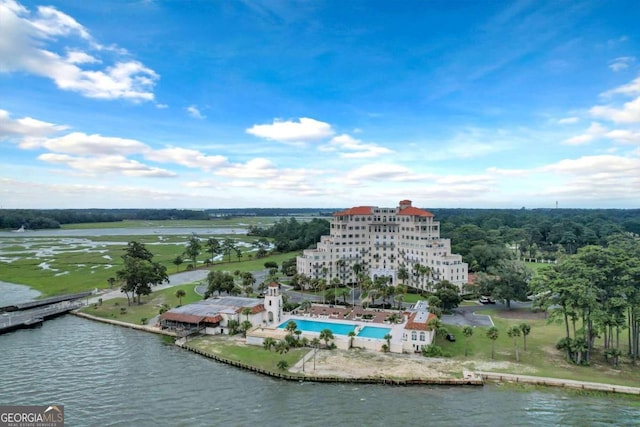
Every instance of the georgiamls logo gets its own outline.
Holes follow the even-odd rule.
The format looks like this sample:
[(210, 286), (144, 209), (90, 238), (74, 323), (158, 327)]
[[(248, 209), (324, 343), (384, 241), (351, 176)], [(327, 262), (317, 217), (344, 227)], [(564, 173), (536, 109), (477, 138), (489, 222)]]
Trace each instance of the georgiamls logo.
[(59, 406), (48, 406), (48, 408), (44, 411), (45, 415), (46, 413), (52, 411), (56, 411), (58, 413), (62, 413), (62, 411), (57, 407)]

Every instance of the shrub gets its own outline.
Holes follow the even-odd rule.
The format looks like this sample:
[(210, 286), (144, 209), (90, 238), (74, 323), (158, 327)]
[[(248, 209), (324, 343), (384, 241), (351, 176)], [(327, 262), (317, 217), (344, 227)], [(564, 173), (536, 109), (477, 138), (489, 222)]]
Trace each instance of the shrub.
[(427, 346), (422, 346), (422, 355), (426, 357), (441, 357), (445, 356), (445, 355), (441, 347), (436, 344), (431, 344)]
[(142, 325), (145, 325), (146, 324), (148, 319), (146, 317), (142, 317), (140, 322), (141, 322)]

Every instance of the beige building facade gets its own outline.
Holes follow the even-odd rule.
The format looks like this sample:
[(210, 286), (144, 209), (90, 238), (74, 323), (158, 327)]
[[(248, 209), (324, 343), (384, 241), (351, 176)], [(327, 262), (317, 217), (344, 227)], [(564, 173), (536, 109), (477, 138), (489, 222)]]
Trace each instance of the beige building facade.
[(403, 284), (422, 290), (429, 290), (435, 283), (446, 280), (461, 287), (468, 281), (468, 265), (462, 261), (462, 256), (451, 253), (450, 240), (440, 237), (440, 226), (431, 212), (414, 207), (410, 200), (402, 200), (397, 208), (383, 208), (371, 206), (354, 207), (334, 214), (331, 224), (330, 235), (321, 237), (316, 249), (305, 250), (302, 255), (297, 257), (297, 272), (313, 279), (325, 279), (329, 284), (336, 278), (343, 284), (351, 286), (356, 283), (356, 270), (368, 275), (375, 281), (376, 277), (385, 276), (391, 285)]

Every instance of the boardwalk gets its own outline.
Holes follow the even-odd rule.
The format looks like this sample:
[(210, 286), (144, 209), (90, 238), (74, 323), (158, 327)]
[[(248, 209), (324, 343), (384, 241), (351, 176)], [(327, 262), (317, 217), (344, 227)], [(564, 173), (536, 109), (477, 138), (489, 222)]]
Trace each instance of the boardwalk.
[(78, 308), (82, 306), (82, 301), (63, 301), (45, 306), (27, 310), (8, 312), (0, 314), (0, 334), (17, 329), (29, 327), (36, 325), (49, 318), (57, 316)]

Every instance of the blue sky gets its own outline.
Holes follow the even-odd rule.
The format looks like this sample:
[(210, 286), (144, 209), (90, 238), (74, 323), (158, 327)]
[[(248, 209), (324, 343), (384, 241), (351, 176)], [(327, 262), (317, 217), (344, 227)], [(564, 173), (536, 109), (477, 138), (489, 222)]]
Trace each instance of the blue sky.
[(419, 207), (537, 207), (640, 208), (640, 7), (636, 1), (299, 1), (75, 1), (0, 1), (0, 208), (191, 208), (396, 206), (399, 200), (410, 199)]

